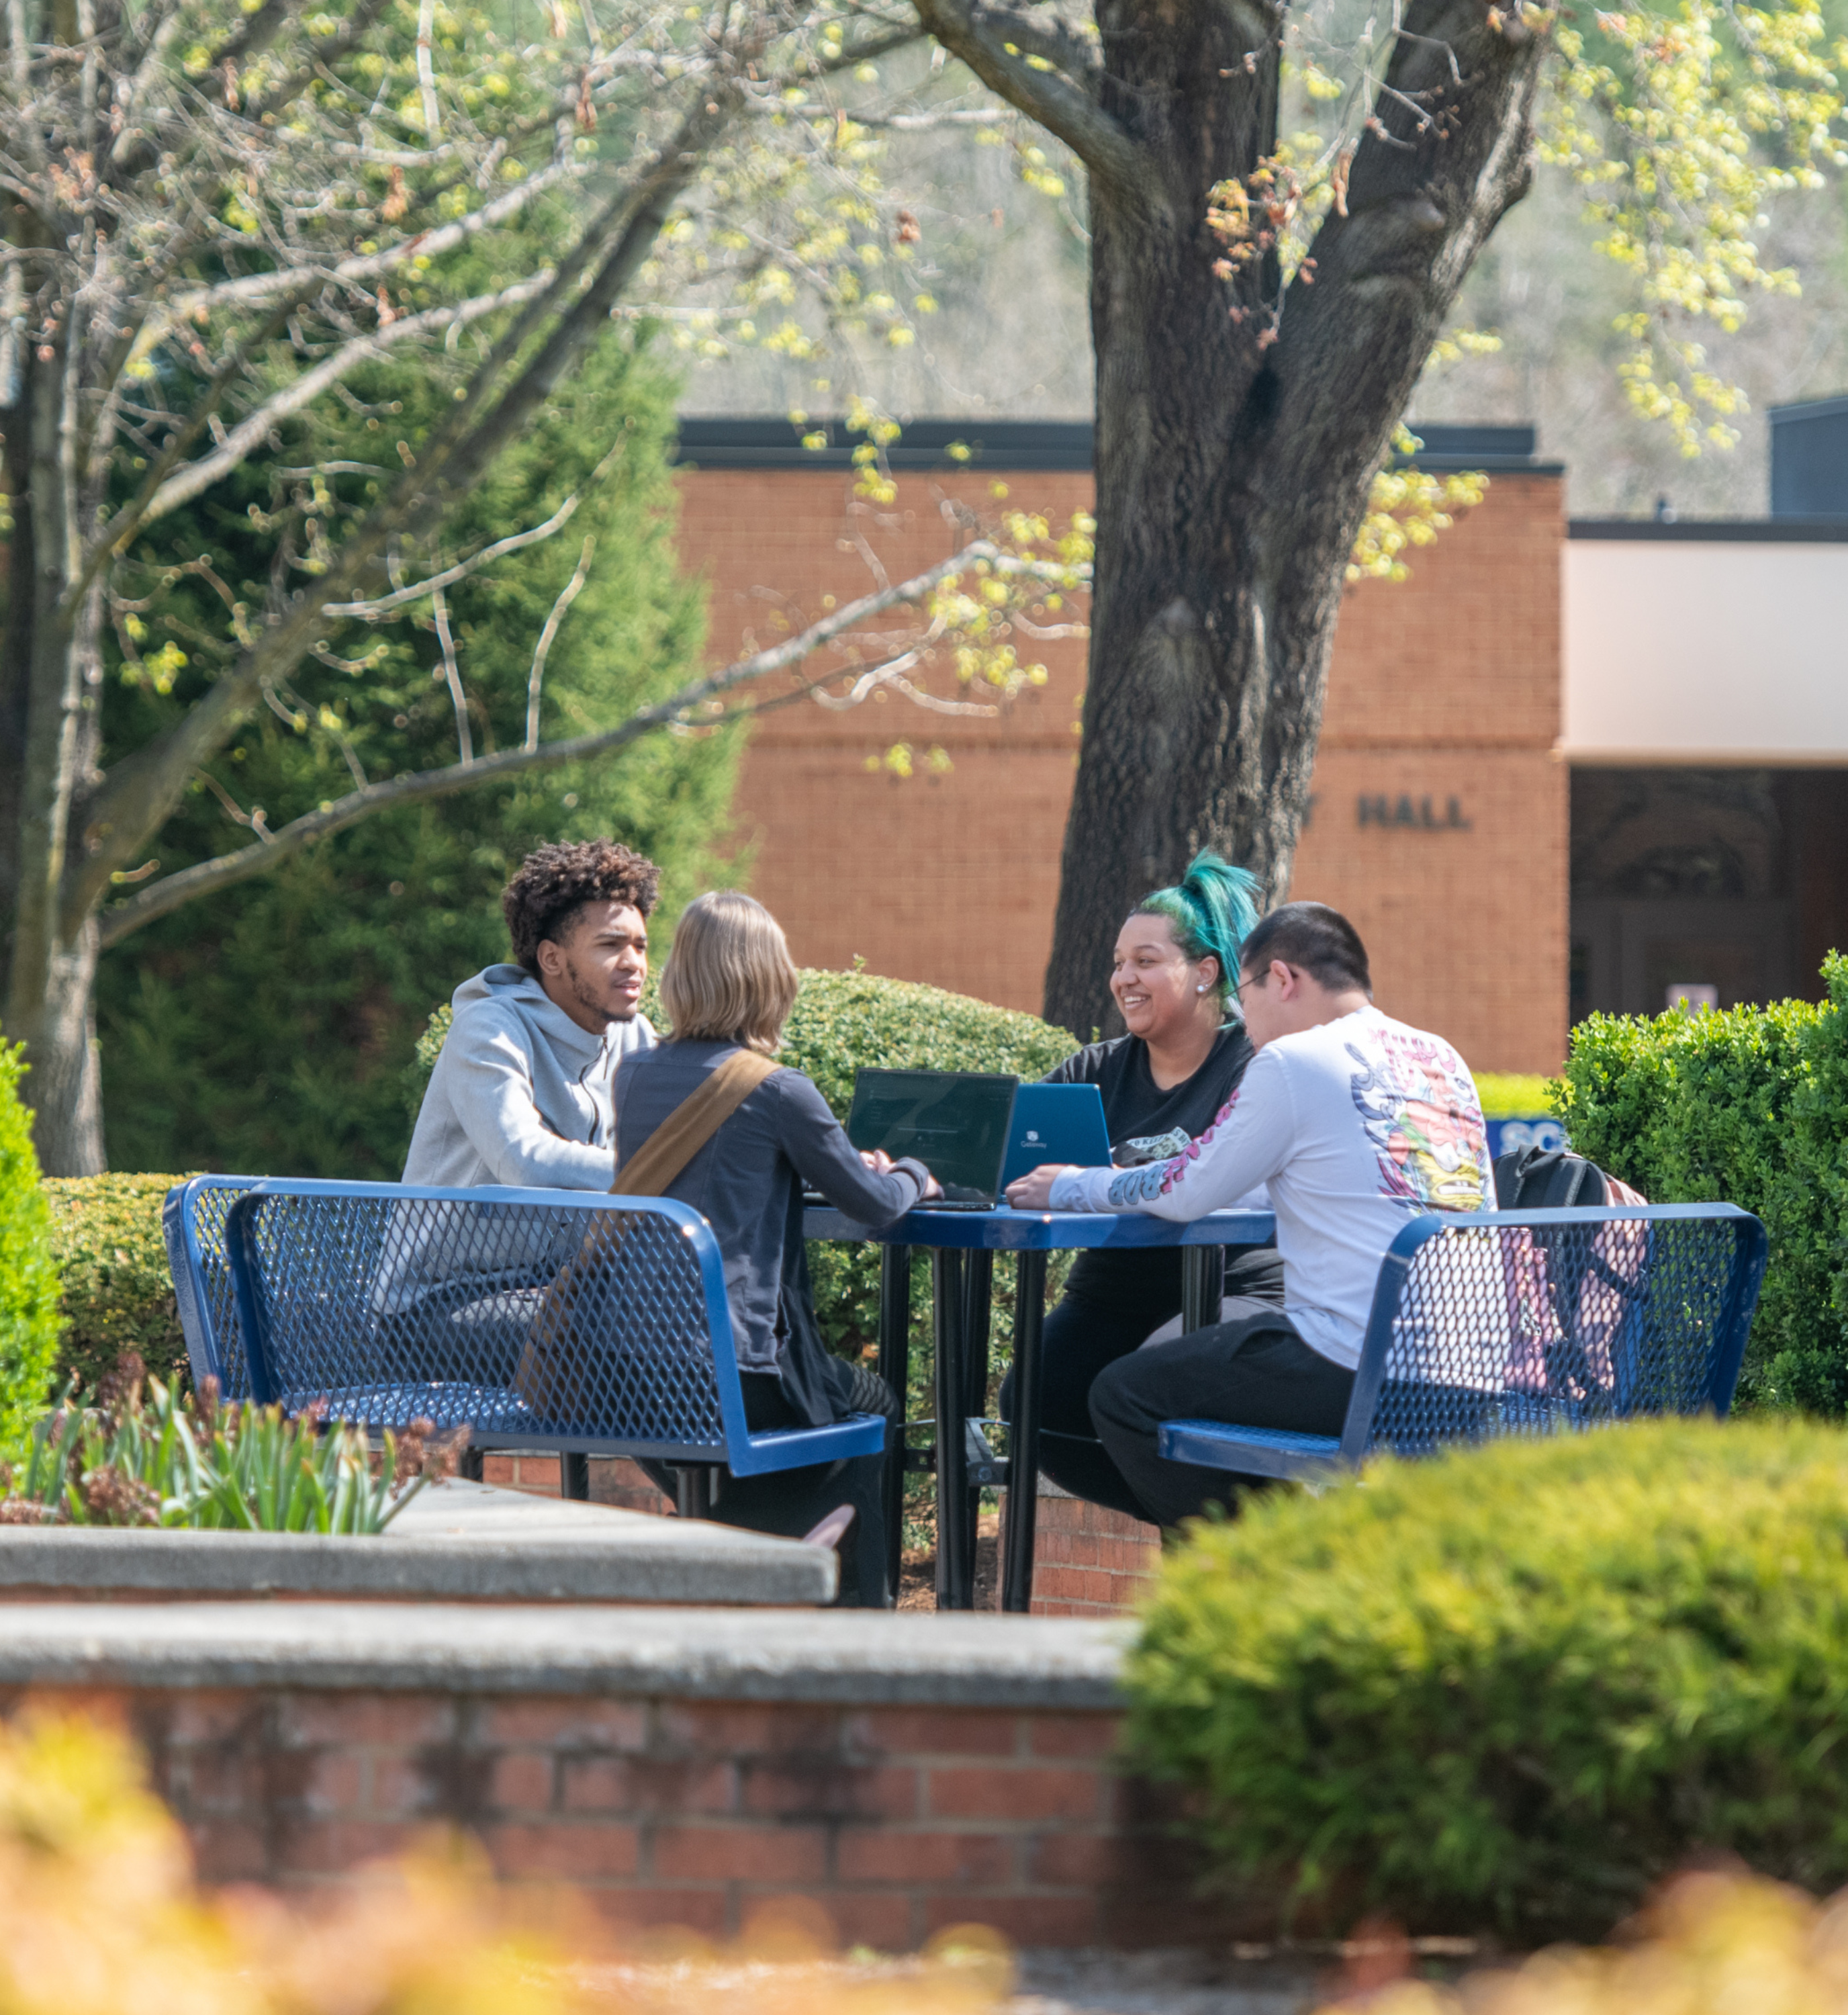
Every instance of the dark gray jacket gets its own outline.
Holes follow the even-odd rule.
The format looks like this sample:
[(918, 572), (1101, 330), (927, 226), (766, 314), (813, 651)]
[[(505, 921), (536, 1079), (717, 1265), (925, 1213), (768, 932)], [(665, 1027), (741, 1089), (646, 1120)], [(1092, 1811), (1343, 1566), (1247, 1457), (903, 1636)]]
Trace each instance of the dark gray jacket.
[[(798, 1413), (817, 1425), (834, 1417), (817, 1380), (817, 1355), (824, 1352), (814, 1316), (803, 1241), (802, 1191), (806, 1183), (857, 1223), (881, 1228), (917, 1205), (930, 1179), (921, 1163), (906, 1159), (883, 1176), (867, 1169), (812, 1081), (786, 1067), (754, 1089), (665, 1192), (699, 1212), (712, 1226), (722, 1257), (740, 1369), (781, 1375), (784, 1394)], [(727, 1041), (670, 1041), (623, 1059), (615, 1078), (618, 1170), (639, 1151), (651, 1134), (738, 1045)]]

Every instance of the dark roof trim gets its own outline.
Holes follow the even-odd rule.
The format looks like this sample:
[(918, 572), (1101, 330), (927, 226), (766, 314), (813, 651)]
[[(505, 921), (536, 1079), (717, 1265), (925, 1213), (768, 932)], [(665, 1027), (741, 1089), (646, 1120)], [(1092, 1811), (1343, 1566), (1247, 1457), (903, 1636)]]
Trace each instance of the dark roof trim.
[[(1088, 471), (1093, 467), (1094, 429), (1089, 420), (1011, 420), (919, 418), (906, 422), (900, 438), (887, 451), (893, 470)], [(785, 418), (714, 416), (680, 419), (676, 459), (684, 465), (707, 469), (844, 469), (851, 467), (853, 448), (865, 437), (851, 433), (841, 419), (817, 419), (798, 427)], [(1558, 476), (1563, 465), (1534, 461), (1534, 430), (1532, 427), (1426, 426), (1417, 430), (1425, 446), (1414, 459), (1417, 466), (1437, 472), (1475, 470)], [(806, 448), (803, 440), (822, 436), (822, 446)]]
[(1848, 543), (1848, 518), (1783, 518), (1749, 520), (1681, 520), (1627, 519), (1571, 520), (1567, 536), (1573, 540), (1677, 543)]
[(1848, 395), (1839, 395), (1818, 400), (1768, 408), (1767, 415), (1773, 428), (1785, 422), (1800, 422), (1848, 415)]
[[(886, 451), (893, 470), (949, 470), (961, 466), (995, 471), (1087, 471), (1092, 465), (1093, 425), (1088, 421), (1001, 421), (975, 418), (956, 420), (920, 419), (906, 422), (900, 439)], [(798, 428), (787, 419), (725, 417), (681, 419), (676, 458), (684, 464), (709, 469), (844, 469), (852, 466), (852, 450), (866, 437), (851, 433), (840, 419), (817, 419)], [(805, 447), (803, 440), (820, 435), (826, 444), (817, 448)], [(953, 447), (967, 448), (967, 456), (950, 454)]]

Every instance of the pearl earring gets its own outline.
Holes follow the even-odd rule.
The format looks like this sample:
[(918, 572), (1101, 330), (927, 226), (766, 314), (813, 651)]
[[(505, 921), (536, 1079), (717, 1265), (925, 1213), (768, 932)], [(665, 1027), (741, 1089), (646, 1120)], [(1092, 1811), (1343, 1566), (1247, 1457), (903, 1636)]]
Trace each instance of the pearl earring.
[(1196, 993), (1202, 995), (1207, 991), (1207, 986), (1203, 984), (1197, 986)]

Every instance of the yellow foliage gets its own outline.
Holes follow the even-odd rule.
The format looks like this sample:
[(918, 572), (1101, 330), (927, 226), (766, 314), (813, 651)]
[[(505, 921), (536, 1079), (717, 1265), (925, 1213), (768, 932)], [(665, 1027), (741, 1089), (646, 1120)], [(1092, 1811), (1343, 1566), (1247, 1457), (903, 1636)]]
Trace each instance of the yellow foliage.
[(1375, 1992), (1366, 2002), (1372, 2015), (1824, 2015), (1848, 2005), (1848, 1895), (1819, 1906), (1800, 1891), (1752, 1877), (1700, 1873), (1676, 1881), (1645, 1915), (1640, 1927), (1647, 1935), (1620, 1947), (1591, 1950), (1558, 1949), (1541, 1952), (1512, 1970), (1474, 1974), (1459, 1989), (1407, 1979)]

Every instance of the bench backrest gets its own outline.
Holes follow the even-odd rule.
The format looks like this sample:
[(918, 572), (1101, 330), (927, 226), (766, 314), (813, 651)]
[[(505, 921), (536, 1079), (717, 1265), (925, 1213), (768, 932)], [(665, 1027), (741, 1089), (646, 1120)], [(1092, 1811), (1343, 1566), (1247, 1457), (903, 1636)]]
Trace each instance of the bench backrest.
[(1706, 1204), (1418, 1217), (1401, 1230), (1383, 1262), (1342, 1443), (1343, 1455), (1355, 1460), (1376, 1449), (1414, 1454), (1445, 1441), (1509, 1434), (1540, 1435), (1648, 1413), (1726, 1413), (1731, 1401), (1766, 1263), (1767, 1236), (1759, 1219), (1728, 1204)]
[[(745, 1439), (742, 1398), (719, 1254), (710, 1228), (698, 1213), (675, 1201), (486, 1187), (455, 1189), (272, 1180), (235, 1198), (225, 1218), (225, 1242), (257, 1399), (296, 1411), (322, 1400), (333, 1415), (397, 1429), (423, 1417), (442, 1428), (469, 1424), (478, 1446), (569, 1445), (574, 1450), (716, 1463)], [(548, 1306), (540, 1367), (518, 1371), (547, 1295), (567, 1266), (572, 1269), (569, 1320), (561, 1324), (555, 1296)]]
[(264, 1179), (251, 1176), (214, 1175), (196, 1177), (169, 1191), (163, 1203), (163, 1226), (179, 1317), (195, 1387), (214, 1377), (224, 1397), (235, 1401), (248, 1397), (249, 1385), (247, 1357), (236, 1314), (235, 1295), (224, 1244), (224, 1218), (234, 1201)]

